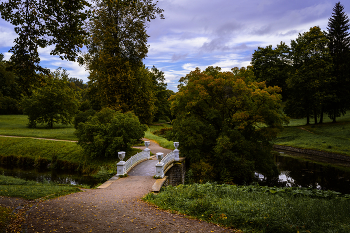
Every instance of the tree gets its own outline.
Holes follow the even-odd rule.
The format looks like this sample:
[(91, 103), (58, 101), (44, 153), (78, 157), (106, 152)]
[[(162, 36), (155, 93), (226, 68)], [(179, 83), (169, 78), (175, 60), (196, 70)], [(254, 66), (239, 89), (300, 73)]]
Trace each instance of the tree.
[(265, 80), (267, 86), (278, 86), (282, 88), (282, 92), (283, 100), (287, 100), (287, 86), (286, 81), (290, 75), (291, 69), (291, 62), (289, 58), (290, 53), (290, 49), (283, 41), (274, 49), (272, 48), (272, 44), (264, 48), (260, 47), (254, 51), (251, 63), (253, 67), (254, 75), (256, 76), (256, 80), (260, 82)]
[[(271, 142), (276, 136), (278, 131), (282, 129), (282, 124), (286, 119), (281, 110), (281, 96), (278, 94), (280, 87), (266, 87), (265, 82), (255, 82), (230, 72), (221, 72), (220, 68), (209, 67), (203, 71), (197, 69), (180, 79), (179, 91), (172, 97), (172, 110), (176, 118), (173, 122), (173, 129), (180, 144), (181, 153), (189, 160), (192, 169), (199, 169), (194, 174), (204, 173), (201, 169), (211, 170), (205, 174), (213, 174), (212, 179), (223, 182), (229, 182), (242, 183), (251, 181), (255, 171), (260, 172), (265, 175), (270, 176), (276, 175), (277, 171), (271, 152)], [(200, 178), (205, 181), (205, 177), (198, 177), (197, 182)], [(201, 168), (195, 165), (200, 164)]]
[(143, 138), (146, 127), (140, 123), (138, 119), (133, 113), (129, 112), (124, 114), (120, 112), (108, 108), (104, 108), (99, 112), (92, 116), (85, 122), (79, 123), (77, 130), (75, 132), (78, 138), (78, 143), (84, 150), (90, 158), (96, 158), (113, 157), (117, 158), (118, 154), (118, 151), (129, 151), (136, 140)]
[(336, 80), (330, 88), (333, 90), (335, 97), (332, 101), (328, 103), (328, 109), (327, 111), (330, 118), (333, 119), (333, 122), (336, 122), (336, 117), (346, 114), (346, 110), (350, 108), (349, 100), (350, 96), (350, 66), (349, 62), (350, 56), (350, 35), (349, 31), (350, 25), (348, 16), (344, 13), (344, 7), (338, 2), (333, 9), (332, 17), (329, 20), (327, 30), (327, 37), (329, 40), (328, 46), (333, 60), (333, 71), (332, 75), (334, 76)]
[(170, 102), (168, 99), (175, 93), (172, 91), (167, 89), (167, 85), (165, 82), (164, 72), (158, 70), (154, 65), (149, 72), (154, 86), (155, 98), (156, 98), (155, 105), (156, 108), (154, 116), (154, 121), (164, 120), (169, 122), (172, 117), (171, 114), (170, 106)]
[(90, 4), (84, 0), (75, 1), (69, 0), (10, 0), (4, 1), (0, 4), (0, 9), (1, 17), (15, 26), (15, 31), (19, 36), (14, 40), (15, 44), (10, 50), (13, 54), (11, 58), (12, 63), (20, 79), (20, 86), (28, 95), (32, 86), (37, 84), (37, 80), (41, 77), (36, 73), (41, 72), (48, 74), (48, 70), (43, 68), (39, 65), (40, 59), (38, 49), (50, 46), (55, 46), (51, 53), (53, 55), (57, 55), (64, 59), (74, 61), (85, 42), (87, 33), (83, 27), (84, 23), (88, 16), (88, 12), (84, 8)]
[(49, 128), (53, 128), (53, 123), (71, 124), (74, 116), (77, 112), (78, 106), (78, 100), (76, 92), (70, 87), (67, 78), (63, 76), (58, 77), (56, 72), (52, 75), (45, 77), (46, 83), (41, 87), (37, 88), (32, 91), (31, 97), (25, 96), (22, 101), (22, 105), (24, 113), (28, 115), (29, 122), (28, 127), (36, 127), (36, 123), (47, 123)]
[(319, 27), (312, 27), (309, 31), (299, 35), (297, 39), (291, 41), (291, 59), (293, 62), (293, 71), (290, 77), (287, 81), (288, 87), (290, 89), (289, 96), (286, 106), (286, 112), (289, 116), (297, 118), (307, 117), (307, 124), (310, 124), (310, 117), (314, 115), (315, 124), (317, 124), (317, 117), (321, 115), (321, 123), (326, 101), (330, 101), (333, 97), (329, 89), (329, 85), (334, 81), (331, 75), (332, 65), (332, 60), (327, 45), (329, 41)]
[(4, 55), (0, 54), (0, 114), (16, 114), (21, 113), (21, 112), (19, 104), (21, 94), (18, 83), (19, 82), (19, 78), (12, 72), (8, 70), (9, 66), (10, 66), (8, 62), (3, 60), (3, 56)]
[[(109, 107), (119, 111), (125, 112), (134, 110), (141, 121), (145, 123), (150, 121), (153, 116), (145, 116), (146, 111), (143, 106), (149, 106), (148, 113), (151, 113), (154, 109), (154, 96), (148, 88), (152, 86), (150, 78), (145, 69), (142, 61), (146, 56), (148, 51), (147, 42), (146, 23), (155, 18), (157, 14), (161, 14), (163, 10), (159, 9), (151, 0), (129, 1), (131, 0), (113, 1), (108, 1), (96, 0), (93, 17), (89, 25), (89, 31), (91, 35), (89, 39), (88, 52), (84, 57), (90, 74), (89, 78), (90, 80), (89, 85), (97, 88), (97, 97), (101, 103), (101, 107)], [(147, 99), (139, 98), (144, 95)]]

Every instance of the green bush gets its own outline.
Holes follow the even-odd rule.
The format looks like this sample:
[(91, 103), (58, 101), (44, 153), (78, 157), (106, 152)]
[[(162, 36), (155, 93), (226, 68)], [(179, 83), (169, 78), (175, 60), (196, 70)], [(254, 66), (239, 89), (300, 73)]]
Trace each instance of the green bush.
[(78, 138), (78, 144), (83, 148), (85, 152), (90, 158), (117, 157), (119, 151), (130, 151), (132, 146), (137, 140), (142, 138), (146, 129), (146, 126), (142, 125), (134, 114), (130, 112), (124, 114), (120, 112), (107, 108), (105, 108), (88, 119), (85, 123), (81, 122), (79, 124), (75, 134)]

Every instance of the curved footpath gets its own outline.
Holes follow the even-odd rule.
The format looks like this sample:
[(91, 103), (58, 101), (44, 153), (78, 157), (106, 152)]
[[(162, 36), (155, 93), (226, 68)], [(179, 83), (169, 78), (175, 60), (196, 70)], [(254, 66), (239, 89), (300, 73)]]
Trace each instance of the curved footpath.
[[(231, 229), (226, 229), (209, 223), (187, 218), (181, 215), (168, 213), (146, 203), (141, 200), (142, 197), (151, 191), (152, 186), (155, 182), (153, 176), (155, 171), (153, 163), (158, 162), (155, 160), (148, 160), (151, 166), (147, 166), (143, 163), (138, 165), (130, 172), (128, 177), (113, 180), (107, 187), (98, 189), (85, 189), (81, 192), (68, 195), (35, 204), (27, 213), (27, 218), (26, 223), (23, 227), (24, 232), (131, 232), (170, 232), (235, 232)], [(159, 147), (159, 145), (152, 141), (150, 148), (152, 153), (162, 152), (166, 155), (170, 150)], [(4, 204), (2, 199), (0, 199), (0, 204)]]

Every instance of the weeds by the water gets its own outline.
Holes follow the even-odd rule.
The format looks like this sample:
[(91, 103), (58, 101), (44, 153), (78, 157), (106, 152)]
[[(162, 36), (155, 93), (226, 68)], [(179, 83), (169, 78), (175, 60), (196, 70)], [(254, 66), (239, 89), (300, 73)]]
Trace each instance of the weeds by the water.
[(148, 194), (144, 199), (164, 209), (172, 210), (204, 220), (225, 226), (243, 230), (243, 232), (280, 232), (278, 233), (291, 232), (350, 232), (350, 200), (344, 197), (339, 197), (338, 193), (332, 192), (313, 191), (308, 189), (286, 188), (272, 188), (256, 186), (241, 186), (208, 184), (181, 185), (174, 187), (170, 186), (163, 189), (158, 195)]

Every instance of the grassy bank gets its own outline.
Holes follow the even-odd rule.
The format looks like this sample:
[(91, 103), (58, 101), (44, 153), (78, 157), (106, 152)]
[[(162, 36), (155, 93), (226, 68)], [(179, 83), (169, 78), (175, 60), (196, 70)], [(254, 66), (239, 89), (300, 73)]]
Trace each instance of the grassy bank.
[(54, 124), (54, 128), (50, 129), (46, 128), (46, 125), (38, 125), (37, 128), (28, 128), (27, 125), (29, 121), (27, 115), (0, 115), (0, 135), (23, 136), (29, 137), (46, 138), (58, 139), (71, 140), (78, 140), (74, 134), (75, 128), (71, 125)]
[(325, 123), (321, 124), (317, 124), (305, 125), (305, 119), (291, 119), (289, 126), (284, 127), (284, 130), (280, 133), (278, 137), (274, 142), (275, 144), (282, 145), (291, 146), (301, 148), (311, 149), (330, 152), (348, 155), (350, 156), (350, 111), (346, 115), (337, 119), (338, 123), (331, 123), (331, 119), (325, 116)]
[(145, 138), (147, 138), (156, 141), (161, 147), (169, 149), (175, 149), (173, 143), (173, 141), (169, 141), (163, 137), (153, 134), (153, 132), (154, 132), (163, 128), (166, 128), (173, 127), (169, 124), (164, 123), (162, 124), (150, 125), (145, 133)]
[[(116, 170), (116, 163), (120, 160), (117, 158), (110, 158), (90, 159), (85, 157), (83, 149), (80, 146), (73, 142), (43, 140), (24, 138), (14, 138), (0, 137), (0, 164), (4, 166), (25, 167), (30, 168), (30, 166), (40, 169), (44, 169), (48, 167), (55, 169), (70, 170), (81, 171), (79, 172), (90, 174), (98, 171), (102, 166), (110, 170)], [(126, 154), (126, 159), (140, 151), (139, 149), (134, 149)]]
[(306, 232), (350, 232), (350, 200), (346, 198), (337, 196), (335, 192), (326, 192), (322, 191), (296, 188), (271, 188), (260, 186), (243, 186), (221, 185), (211, 184), (207, 183), (202, 185), (198, 184), (188, 185), (182, 185), (175, 187), (170, 186), (163, 189), (158, 195), (149, 194), (143, 199), (158, 206), (162, 209), (172, 210), (184, 214), (192, 216), (196, 218), (231, 228), (239, 229), (245, 232), (285, 233)]

